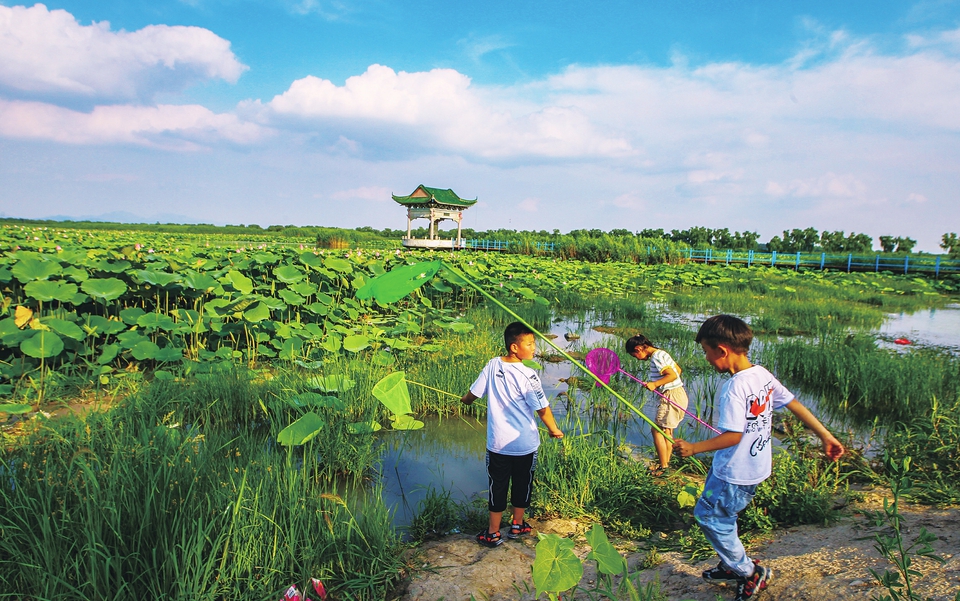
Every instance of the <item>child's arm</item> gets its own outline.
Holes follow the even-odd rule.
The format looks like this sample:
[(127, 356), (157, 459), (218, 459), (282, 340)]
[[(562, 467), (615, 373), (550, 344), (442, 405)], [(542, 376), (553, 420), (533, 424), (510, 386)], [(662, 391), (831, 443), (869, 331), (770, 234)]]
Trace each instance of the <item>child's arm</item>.
[(645, 387), (651, 391), (659, 387), (678, 379), (679, 375), (678, 371), (674, 369), (674, 366), (666, 366), (662, 372), (663, 377), (655, 381), (648, 382)]
[(786, 406), (804, 425), (814, 431), (822, 442), (825, 454), (831, 459), (835, 461), (841, 457), (845, 451), (844, 447), (801, 402), (795, 399), (786, 405)]
[(678, 451), (682, 457), (688, 457), (695, 454), (723, 449), (737, 445), (743, 436), (742, 432), (726, 431), (716, 436), (699, 442), (692, 443), (679, 439), (674, 440), (673, 448)]
[(547, 428), (552, 438), (563, 438), (564, 436), (563, 432), (559, 429), (549, 406), (542, 409), (536, 411), (536, 412)]
[(463, 397), (462, 395), (461, 402), (467, 405), (471, 405), (475, 400), (479, 398), (471, 392), (468, 391)]

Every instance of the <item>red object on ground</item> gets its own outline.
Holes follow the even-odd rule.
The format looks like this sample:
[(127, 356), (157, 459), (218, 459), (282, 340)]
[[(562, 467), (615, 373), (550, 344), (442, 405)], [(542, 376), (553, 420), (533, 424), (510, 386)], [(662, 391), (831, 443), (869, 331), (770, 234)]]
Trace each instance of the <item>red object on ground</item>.
[(901, 345), (910, 345), (911, 341), (905, 338), (899, 338), (894, 340), (894, 343)]

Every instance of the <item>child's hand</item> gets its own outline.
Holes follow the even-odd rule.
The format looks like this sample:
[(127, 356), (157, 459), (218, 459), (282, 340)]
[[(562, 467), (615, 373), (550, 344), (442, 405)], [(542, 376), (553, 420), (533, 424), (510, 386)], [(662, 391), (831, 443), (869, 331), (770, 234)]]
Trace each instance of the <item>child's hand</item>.
[(832, 436), (823, 440), (824, 453), (832, 460), (836, 461), (844, 454), (845, 450), (842, 444), (835, 438)]
[(461, 399), (462, 404), (471, 405), (478, 397), (473, 394), (473, 393), (468, 391)]
[(645, 384), (645, 386), (649, 391), (653, 392), (657, 387), (653, 382), (649, 382)]
[(561, 439), (564, 437), (564, 433), (561, 430), (558, 429), (554, 430), (550, 430), (550, 436), (553, 438)]
[(683, 457), (691, 457), (694, 453), (692, 444), (680, 439), (676, 439), (673, 445), (673, 449), (679, 453)]

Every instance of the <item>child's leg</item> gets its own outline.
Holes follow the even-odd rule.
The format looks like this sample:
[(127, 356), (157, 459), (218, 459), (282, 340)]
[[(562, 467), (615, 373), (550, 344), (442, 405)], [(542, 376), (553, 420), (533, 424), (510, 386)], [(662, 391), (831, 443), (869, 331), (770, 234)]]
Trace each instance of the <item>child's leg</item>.
[(511, 457), (487, 451), (486, 456), (486, 464), (488, 475), (488, 508), (490, 513), (488, 529), (489, 533), (499, 532), (503, 513), (507, 504), (507, 494), (510, 482), (511, 471)]
[[(668, 466), (672, 451), (672, 447), (662, 433), (656, 429), (651, 428), (652, 437), (658, 457), (660, 468), (667, 468)], [(666, 435), (673, 438), (673, 431), (669, 428), (661, 428)]]
[(533, 477), (536, 466), (537, 453), (534, 452), (525, 456), (513, 457), (513, 463), (511, 471), (511, 504), (513, 508), (514, 523), (522, 523), (525, 510), (530, 504), (532, 499)]
[(718, 554), (721, 561), (727, 568), (745, 578), (753, 575), (754, 565), (748, 556), (738, 536), (737, 517), (739, 512), (746, 507), (753, 498), (756, 486), (736, 485), (725, 482), (714, 476), (710, 470), (705, 483), (703, 491), (695, 506), (694, 515), (704, 534)]

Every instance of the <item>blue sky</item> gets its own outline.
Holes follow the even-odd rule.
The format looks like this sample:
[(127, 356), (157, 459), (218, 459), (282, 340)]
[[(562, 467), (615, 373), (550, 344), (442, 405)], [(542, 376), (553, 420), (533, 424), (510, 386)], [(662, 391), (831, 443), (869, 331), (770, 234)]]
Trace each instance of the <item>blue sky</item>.
[(573, 2), (387, 2), (380, 0), (196, 0), (144, 2), (78, 0), (29, 5), (0, 1), (0, 214), (18, 217), (93, 216), (124, 212), (150, 220), (174, 218), (204, 222), (405, 227), (404, 211), (390, 201), (390, 193), (407, 194), (420, 183), (448, 188), (480, 202), (465, 214), (465, 225), (479, 229), (686, 228), (699, 225), (760, 232), (762, 241), (793, 227), (914, 237), (920, 250), (937, 251), (942, 233), (960, 230), (960, 6), (957, 2), (759, 2), (745, 1)]

